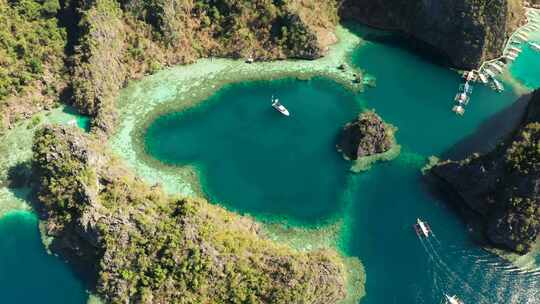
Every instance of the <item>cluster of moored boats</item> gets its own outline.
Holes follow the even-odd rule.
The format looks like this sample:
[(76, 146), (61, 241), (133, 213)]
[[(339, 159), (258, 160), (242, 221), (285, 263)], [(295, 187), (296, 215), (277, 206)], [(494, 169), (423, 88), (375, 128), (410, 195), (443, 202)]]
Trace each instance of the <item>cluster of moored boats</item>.
[(509, 64), (516, 60), (519, 55), (522, 51), (522, 44), (527, 43), (534, 51), (540, 51), (540, 43), (534, 42), (529, 42), (529, 33), (535, 31), (540, 31), (540, 12), (530, 9), (527, 13), (527, 24), (515, 32), (510, 38), (502, 56), (496, 59), (490, 61), (484, 62), (478, 70), (467, 71), (463, 75), (465, 81), (461, 85), (454, 99), (456, 103), (452, 109), (456, 114), (463, 115), (465, 111), (465, 107), (468, 103), (472, 92), (472, 87), (471, 82), (479, 82), (483, 84), (488, 85), (498, 92), (504, 91), (504, 87), (500, 80), (496, 79), (497, 75), (502, 74)]
[[(414, 226), (416, 232), (419, 237), (429, 238), (432, 234), (431, 228), (429, 226), (425, 221), (423, 221), (419, 218), (417, 218), (417, 222)], [(447, 294), (443, 294), (446, 301), (446, 304), (464, 304), (464, 302), (460, 300), (457, 296), (451, 296)]]
[(455, 97), (454, 100), (456, 103), (452, 110), (456, 113), (460, 115), (463, 115), (465, 110), (464, 109), (465, 105), (467, 105), (470, 99), (470, 94), (472, 93), (473, 89), (472, 85), (469, 83), (473, 80), (474, 74), (473, 76), (472, 72), (468, 72), (465, 82), (461, 84)]

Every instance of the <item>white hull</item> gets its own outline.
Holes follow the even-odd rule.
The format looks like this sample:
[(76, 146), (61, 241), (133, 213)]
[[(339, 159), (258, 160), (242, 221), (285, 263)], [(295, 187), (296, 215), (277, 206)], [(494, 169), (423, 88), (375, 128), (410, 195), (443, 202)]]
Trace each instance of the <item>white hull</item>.
[(446, 294), (445, 293), (445, 297), (446, 299), (448, 304), (464, 304), (463, 302), (459, 300), (456, 296), (450, 296)]
[(288, 110), (284, 108), (282, 109), (281, 109), (278, 107), (274, 107), (277, 111), (286, 116), (290, 116), (290, 114)]
[(290, 116), (290, 114), (288, 110), (280, 103), (278, 99), (274, 99), (272, 96), (272, 107), (282, 114), (286, 116)]
[(419, 219), (417, 219), (417, 225), (416, 223), (417, 232), (426, 238), (430, 236), (430, 230), (426, 223), (425, 223)]

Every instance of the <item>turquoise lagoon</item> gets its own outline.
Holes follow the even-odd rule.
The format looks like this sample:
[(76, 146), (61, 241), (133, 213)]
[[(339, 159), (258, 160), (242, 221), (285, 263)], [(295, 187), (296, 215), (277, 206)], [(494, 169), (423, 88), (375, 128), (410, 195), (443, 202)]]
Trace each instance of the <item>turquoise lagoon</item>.
[[(246, 82), (227, 85), (198, 106), (184, 111), (174, 111), (158, 116), (144, 132), (144, 147), (147, 155), (169, 166), (193, 165), (199, 174), (204, 194), (230, 209), (250, 214), (262, 220), (280, 218), (299, 226), (315, 226), (343, 219), (343, 228), (339, 238), (339, 247), (347, 255), (359, 257), (365, 267), (367, 276), (367, 294), (360, 303), (441, 303), (444, 293), (456, 294), (467, 303), (538, 303), (540, 296), (540, 278), (534, 269), (527, 272), (483, 250), (476, 244), (459, 218), (423, 180), (421, 170), (429, 156), (460, 158), (470, 152), (485, 151), (494, 146), (499, 138), (517, 123), (524, 106), (523, 101), (514, 103), (518, 96), (507, 83), (507, 91), (500, 94), (482, 86), (477, 86), (464, 118), (451, 113), (452, 99), (461, 81), (454, 72), (407, 51), (400, 38), (391, 35), (361, 28), (357, 31), (367, 42), (352, 54), (351, 63), (377, 77), (377, 86), (359, 94), (352, 93), (332, 81), (318, 78), (307, 81), (292, 79)], [(374, 108), (386, 121), (398, 127), (397, 140), (402, 146), (402, 154), (393, 161), (375, 165), (370, 171), (357, 175), (348, 171), (349, 165), (335, 150), (336, 137), (343, 124), (357, 115), (360, 110)], [(437, 236), (429, 240), (419, 239), (411, 228), (417, 217), (428, 220)], [(283, 117), (269, 106), (270, 96), (276, 94), (292, 113), (290, 118)], [(538, 60), (534, 53), (526, 52), (519, 60)], [(528, 78), (525, 73), (517, 76)]]
[[(337, 128), (354, 118), (361, 108), (354, 102), (353, 95), (329, 80), (319, 79), (308, 81), (287, 79), (268, 82), (257, 82), (229, 85), (200, 106), (192, 110), (164, 115), (151, 124), (145, 135), (146, 152), (167, 164), (194, 164), (202, 174), (204, 190), (214, 201), (219, 202), (232, 209), (255, 214), (271, 216), (285, 216), (298, 220), (313, 222), (327, 217), (342, 209), (339, 198), (346, 188), (347, 164), (337, 155), (333, 144)], [(271, 94), (277, 94), (292, 113), (291, 119), (287, 119), (269, 106)]]
[[(505, 93), (499, 94), (477, 85), (464, 117), (456, 117), (451, 111), (453, 97), (460, 81), (455, 72), (426, 60), (410, 51), (394, 36), (360, 28), (357, 33), (367, 41), (351, 55), (351, 64), (366, 70), (377, 78), (377, 86), (362, 93), (353, 93), (330, 80), (319, 78), (306, 81), (290, 78), (278, 80), (245, 82), (227, 85), (199, 105), (183, 111), (169, 111), (146, 124), (140, 141), (152, 165), (160, 160), (159, 169), (191, 164), (198, 173), (203, 191), (208, 197), (230, 209), (249, 214), (263, 220), (278, 220), (302, 227), (322, 226), (339, 222), (342, 228), (338, 236), (339, 250), (362, 261), (367, 275), (366, 294), (361, 304), (414, 303), (441, 303), (443, 293), (456, 294), (467, 303), (540, 303), (540, 272), (532, 266), (523, 270), (483, 250), (476, 244), (459, 218), (423, 180), (420, 171), (430, 155), (459, 158), (473, 151), (485, 151), (516, 122), (523, 105), (508, 85)], [(36, 218), (26, 211), (5, 214), (0, 220), (0, 284), (4, 303), (84, 303), (87, 297), (81, 284), (58, 257), (47, 255), (40, 242)], [(360, 174), (349, 172), (349, 164), (334, 150), (335, 140), (341, 126), (365, 109), (374, 109), (388, 122), (398, 127), (397, 139), (402, 148), (400, 156), (392, 161), (375, 165), (370, 171)], [(512, 69), (514, 77), (530, 88), (539, 84), (537, 74), (528, 70), (540, 57), (533, 52), (524, 52)], [(428, 221), (437, 236), (429, 240), (418, 239), (411, 226), (418, 216)], [(293, 114), (290, 118), (282, 117), (268, 106), (272, 94), (277, 95)]]

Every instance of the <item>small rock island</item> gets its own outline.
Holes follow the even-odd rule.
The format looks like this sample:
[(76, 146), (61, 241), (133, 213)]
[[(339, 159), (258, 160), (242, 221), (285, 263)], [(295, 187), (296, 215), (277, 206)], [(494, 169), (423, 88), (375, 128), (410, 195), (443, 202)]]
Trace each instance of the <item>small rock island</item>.
[(354, 165), (350, 169), (355, 172), (361, 172), (369, 169), (373, 163), (383, 160), (390, 160), (399, 155), (400, 150), (400, 146), (396, 144), (394, 134), (398, 128), (384, 122), (373, 110), (369, 110), (360, 114), (356, 120), (345, 125), (339, 137), (337, 147), (338, 151), (342, 153), (345, 159), (354, 161)]
[(540, 90), (536, 90), (530, 99), (527, 111), (521, 124), (508, 139), (491, 152), (483, 155), (475, 154), (461, 161), (443, 161), (431, 168), (431, 172), (451, 194), (455, 194), (456, 199), (452, 200), (468, 222), (479, 228), (489, 243), (494, 247), (521, 254), (531, 251), (540, 234)]

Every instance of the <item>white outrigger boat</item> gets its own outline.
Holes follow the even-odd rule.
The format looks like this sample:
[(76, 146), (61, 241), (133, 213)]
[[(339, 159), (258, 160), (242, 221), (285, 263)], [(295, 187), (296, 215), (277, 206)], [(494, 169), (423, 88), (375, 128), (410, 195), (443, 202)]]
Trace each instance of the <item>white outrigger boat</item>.
[(501, 92), (504, 91), (504, 87), (499, 81), (494, 78), (492, 78), (495, 89), (497, 92)]
[(533, 50), (538, 51), (540, 51), (540, 44), (533, 42), (529, 42), (529, 44)]
[(274, 96), (272, 96), (272, 107), (278, 111), (282, 114), (286, 116), (290, 116), (290, 114), (288, 110), (280, 103), (278, 98), (274, 98)]
[(461, 93), (457, 93), (454, 100), (458, 102), (460, 104), (468, 104), (470, 97), (465, 93), (459, 92)]
[(459, 115), (464, 115), (465, 110), (462, 105), (455, 105), (452, 109), (452, 111)]
[(447, 294), (445, 294), (445, 297), (447, 301), (446, 303), (449, 304), (464, 304), (464, 302), (460, 300), (457, 296), (450, 296)]
[(431, 230), (428, 225), (428, 224), (422, 221), (421, 219), (417, 218), (417, 222), (414, 226), (416, 231), (419, 236), (421, 235), (427, 238), (428, 237), (430, 236)]
[(485, 74), (479, 72), (478, 74), (479, 78), (482, 83), (487, 84), (488, 82), (488, 80)]

